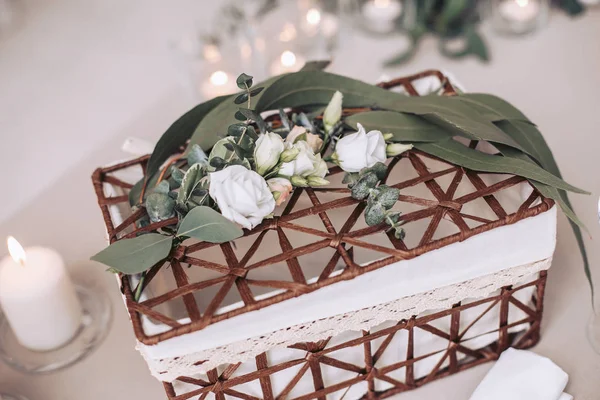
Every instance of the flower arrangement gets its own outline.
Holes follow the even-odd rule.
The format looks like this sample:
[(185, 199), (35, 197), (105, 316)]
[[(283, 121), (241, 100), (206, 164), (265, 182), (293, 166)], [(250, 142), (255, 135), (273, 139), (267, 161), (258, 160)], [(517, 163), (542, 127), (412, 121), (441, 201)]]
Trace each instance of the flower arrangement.
[[(386, 160), (415, 148), (460, 166), (479, 171), (514, 174), (527, 178), (543, 196), (554, 199), (571, 220), (583, 254), (588, 278), (589, 271), (581, 239), (580, 223), (571, 207), (565, 191), (587, 193), (562, 180), (549, 148), (534, 124), (510, 104), (494, 96), (483, 94), (462, 94), (455, 96), (410, 97), (348, 78), (322, 71), (326, 62), (308, 63), (302, 71), (273, 77), (255, 87), (251, 76), (241, 73), (236, 82), (242, 92), (229, 96), (221, 96), (196, 106), (173, 124), (158, 142), (148, 162), (145, 177), (130, 190), (129, 197), (132, 207), (145, 209), (143, 216), (135, 222), (147, 232), (136, 237), (116, 241), (92, 258), (109, 266), (112, 271), (130, 275), (141, 274), (173, 255), (181, 243), (189, 239), (217, 243), (232, 241), (265, 222), (286, 202), (295, 188), (328, 186), (327, 173), (334, 163), (345, 172), (343, 183), (347, 184), (353, 198), (365, 202), (364, 219), (368, 226), (384, 224), (399, 238), (403, 238), (402, 216), (394, 207), (401, 191), (381, 183), (387, 173)], [(488, 141), (498, 149), (498, 154), (486, 154), (461, 144), (455, 137)], [(136, 294), (138, 299), (143, 286), (140, 282)]]

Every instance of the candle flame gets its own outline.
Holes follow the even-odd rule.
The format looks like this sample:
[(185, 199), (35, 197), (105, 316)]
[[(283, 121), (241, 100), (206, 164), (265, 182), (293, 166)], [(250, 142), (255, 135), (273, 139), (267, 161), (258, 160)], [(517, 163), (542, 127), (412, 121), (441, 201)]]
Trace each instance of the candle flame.
[(26, 259), (26, 255), (25, 251), (19, 242), (13, 237), (9, 236), (7, 239), (7, 244), (9, 252), (14, 261), (24, 266)]
[(288, 50), (285, 50), (281, 55), (281, 62), (283, 66), (288, 67), (294, 66), (296, 62), (296, 55), (292, 52)]
[(210, 75), (210, 81), (213, 85), (218, 86), (226, 85), (229, 79), (227, 74), (223, 71), (217, 71)]
[(529, 1), (530, 0), (516, 0), (516, 3), (521, 7), (526, 7), (528, 5)]
[(307, 22), (311, 25), (318, 25), (321, 20), (321, 14), (319, 10), (315, 8), (312, 8), (307, 12), (306, 17)]

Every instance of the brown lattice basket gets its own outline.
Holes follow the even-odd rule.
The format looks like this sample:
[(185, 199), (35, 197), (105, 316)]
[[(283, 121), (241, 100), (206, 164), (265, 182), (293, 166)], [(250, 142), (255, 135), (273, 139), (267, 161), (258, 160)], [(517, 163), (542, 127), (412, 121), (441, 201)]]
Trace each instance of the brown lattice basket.
[[(213, 325), (277, 305), (374, 272), (466, 240), (477, 235), (540, 215), (553, 207), (552, 200), (544, 198), (534, 189), (517, 204), (507, 202), (505, 194), (529, 184), (521, 177), (480, 173), (455, 166), (415, 149), (390, 160), (386, 184), (401, 189), (400, 202), (407, 234), (405, 240), (396, 239), (384, 225), (369, 227), (361, 220), (365, 204), (350, 197), (348, 189), (341, 182), (342, 171), (336, 167), (329, 169), (332, 185), (320, 188), (298, 188), (278, 215), (249, 231), (235, 243), (216, 244), (186, 241), (167, 260), (152, 267), (145, 278), (144, 298), (134, 302), (135, 281), (130, 276), (120, 276), (120, 284), (138, 342), (149, 348), (169, 344), (175, 339), (195, 334)], [(183, 357), (189, 365), (184, 376), (170, 376), (165, 359), (148, 360), (157, 377), (163, 379), (168, 398), (174, 400), (216, 398), (268, 399), (383, 398), (494, 359), (509, 346), (526, 349), (539, 341), (546, 273), (544, 269), (526, 283), (508, 282), (498, 291), (478, 299), (456, 298), (451, 307), (428, 313), (406, 311), (403, 318), (334, 337), (307, 334), (308, 340), (297, 343), (279, 342), (264, 351), (214, 366), (200, 353), (173, 357), (167, 362), (176, 362)], [(135, 222), (144, 216), (144, 208), (139, 209), (122, 218), (115, 218), (114, 208), (128, 209), (127, 191), (133, 186), (122, 177), (122, 171), (144, 170), (148, 156), (94, 171), (93, 182), (111, 243), (172, 224), (176, 219), (137, 228)], [(438, 78), (445, 95), (456, 94), (450, 83), (438, 70), (427, 72), (381, 84), (386, 88), (402, 87), (409, 95), (418, 95), (412, 82), (431, 76)], [(474, 339), (468, 333), (479, 321), (490, 317), (494, 310), (494, 328), (479, 335), (493, 338), (480, 347), (473, 348)], [(417, 343), (424, 334), (441, 342), (434, 351), (423, 353)], [(282, 347), (293, 353), (284, 358), (272, 352)], [(297, 391), (304, 379), (310, 379), (310, 390)], [(149, 323), (162, 326), (159, 330), (148, 329)], [(401, 312), (390, 303), (391, 313)], [(349, 109), (346, 114), (361, 111)]]

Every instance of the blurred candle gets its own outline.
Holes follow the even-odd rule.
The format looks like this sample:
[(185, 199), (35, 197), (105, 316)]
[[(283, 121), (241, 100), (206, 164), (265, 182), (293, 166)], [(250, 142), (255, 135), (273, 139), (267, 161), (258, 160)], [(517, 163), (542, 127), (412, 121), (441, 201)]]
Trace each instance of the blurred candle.
[(293, 72), (297, 71), (300, 67), (304, 65), (304, 59), (292, 52), (292, 51), (287, 50), (282, 53), (280, 57), (273, 62), (271, 66), (271, 72), (273, 75), (277, 75), (285, 73)]
[(534, 0), (505, 0), (499, 4), (499, 13), (505, 18), (509, 20), (522, 23), (530, 21), (536, 18), (539, 14), (541, 9), (538, 1)]
[(207, 81), (202, 82), (200, 89), (201, 93), (205, 99), (211, 99), (215, 97), (234, 93), (239, 90), (232, 75), (220, 70), (212, 73)]
[(10, 255), (4, 258), (0, 264), (0, 304), (9, 323), (17, 339), (23, 346), (35, 351), (46, 351), (60, 347), (71, 340), (80, 327), (82, 314), (75, 290), (60, 255), (52, 249), (40, 247), (32, 247), (25, 250), (14, 238), (9, 237), (7, 242)]
[(377, 31), (386, 31), (390, 29), (393, 23), (402, 13), (402, 4), (397, 0), (370, 0), (365, 3), (362, 8), (362, 13), (366, 24), (370, 24), (370, 29)]

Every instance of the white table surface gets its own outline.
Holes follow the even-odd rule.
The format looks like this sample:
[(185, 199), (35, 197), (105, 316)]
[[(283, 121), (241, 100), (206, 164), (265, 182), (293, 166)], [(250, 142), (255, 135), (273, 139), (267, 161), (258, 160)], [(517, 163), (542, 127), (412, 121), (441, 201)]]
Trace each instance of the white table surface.
[[(104, 231), (89, 177), (96, 167), (124, 157), (119, 148), (125, 137), (134, 136), (156, 140), (169, 124), (191, 105), (184, 91), (178, 86), (166, 41), (187, 31), (196, 22), (209, 22), (217, 2), (200, 1), (120, 0), (32, 0), (25, 2), (26, 12), (23, 25), (6, 37), (0, 37), (0, 182), (2, 186), (0, 205), (0, 238), (12, 234), (25, 244), (52, 246), (62, 253), (76, 277), (105, 286), (114, 305), (114, 319), (110, 334), (99, 350), (78, 365), (63, 372), (44, 376), (26, 376), (0, 364), (0, 390), (26, 393), (33, 400), (165, 399), (161, 384), (150, 376), (144, 363), (134, 349), (134, 337), (112, 277), (87, 259), (104, 246)], [(543, 131), (568, 181), (592, 192), (593, 196), (572, 196), (574, 206), (594, 236), (600, 236), (595, 207), (600, 189), (597, 163), (600, 143), (600, 10), (595, 10), (576, 20), (555, 13), (546, 30), (518, 40), (487, 35), (493, 60), (488, 66), (474, 60), (450, 61), (437, 54), (435, 41), (427, 41), (417, 56), (409, 65), (382, 71), (380, 61), (393, 52), (394, 42), (357, 37), (342, 42), (333, 65), (333, 71), (370, 81), (377, 80), (384, 71), (391, 78), (431, 67), (451, 70), (472, 91), (492, 92), (518, 105)], [(578, 400), (591, 400), (600, 398), (600, 355), (594, 354), (585, 337), (585, 328), (591, 311), (590, 297), (576, 245), (564, 216), (559, 219), (559, 240), (548, 284), (542, 341), (534, 351), (549, 357), (571, 375), (567, 390)], [(491, 366), (487, 364), (399, 396), (400, 399), (466, 399)], [(599, 275), (600, 252), (590, 238), (585, 238), (593, 268)]]

